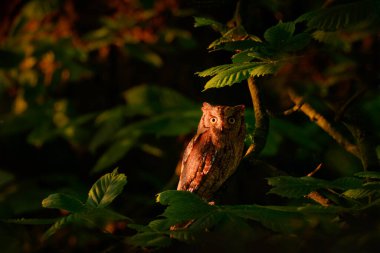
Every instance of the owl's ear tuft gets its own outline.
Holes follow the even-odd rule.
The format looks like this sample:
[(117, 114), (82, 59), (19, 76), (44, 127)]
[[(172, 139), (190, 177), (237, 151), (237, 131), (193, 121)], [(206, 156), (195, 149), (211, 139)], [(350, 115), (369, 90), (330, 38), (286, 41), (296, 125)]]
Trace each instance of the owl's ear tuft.
[(239, 114), (240, 116), (244, 116), (245, 112), (245, 105), (236, 105), (238, 106), (234, 106), (235, 112)]
[(202, 110), (211, 108), (212, 106), (212, 105), (206, 102), (203, 102)]
[(238, 106), (234, 106), (234, 109), (240, 110), (240, 111), (244, 112), (245, 108), (245, 105), (236, 105)]

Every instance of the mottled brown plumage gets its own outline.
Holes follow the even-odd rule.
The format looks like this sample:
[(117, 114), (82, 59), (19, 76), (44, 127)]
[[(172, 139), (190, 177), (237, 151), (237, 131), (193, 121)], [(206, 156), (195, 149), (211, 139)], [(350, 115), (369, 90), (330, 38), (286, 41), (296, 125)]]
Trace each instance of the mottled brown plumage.
[(199, 123), (197, 133), (189, 143), (183, 154), (180, 178), (177, 190), (189, 191), (197, 194), (205, 200), (209, 200), (220, 187), (235, 171), (240, 162), (243, 155), (244, 141), (245, 136), (244, 105), (232, 106), (214, 106), (207, 103), (203, 103), (202, 111), (203, 115)]

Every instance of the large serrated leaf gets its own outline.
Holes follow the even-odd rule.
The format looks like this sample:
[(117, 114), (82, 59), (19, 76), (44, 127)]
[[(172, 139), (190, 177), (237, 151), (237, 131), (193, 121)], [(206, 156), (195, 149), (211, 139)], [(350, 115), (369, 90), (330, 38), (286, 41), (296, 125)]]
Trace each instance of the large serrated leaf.
[(259, 48), (253, 47), (255, 48), (250, 48), (242, 51), (234, 55), (233, 54), (232, 61), (234, 63), (238, 63), (249, 62), (253, 60), (255, 60), (265, 62), (270, 62), (271, 58), (270, 60), (269, 56), (261, 52)]
[(349, 198), (356, 199), (366, 198), (370, 196), (371, 196), (374, 191), (373, 190), (365, 189), (359, 188), (361, 189), (350, 189), (342, 193), (344, 196)]
[(165, 247), (170, 245), (171, 241), (169, 237), (167, 235), (152, 230), (150, 231), (145, 231), (137, 234), (133, 236), (127, 238), (127, 242), (135, 246), (142, 247)]
[(287, 43), (290, 38), (292, 37), (295, 30), (295, 23), (291, 22), (281, 22), (276, 25), (266, 30), (264, 34), (264, 37), (267, 42), (272, 45), (276, 48)]
[[(223, 65), (215, 66), (200, 72), (196, 72), (197, 75), (201, 77), (213, 76), (221, 72), (225, 71), (229, 69), (231, 69), (232, 66), (234, 66), (234, 64), (225, 64)], [(235, 66), (237, 65), (236, 63)]]
[(230, 86), (233, 84), (238, 83), (249, 78), (251, 76), (260, 76), (268, 74), (273, 74), (277, 69), (277, 62), (246, 62), (242, 63), (229, 64), (229, 66), (223, 66), (223, 69), (215, 69), (211, 72), (216, 75), (207, 82), (204, 88), (205, 90), (211, 88), (220, 88), (226, 86)]
[(303, 177), (299, 178), (288, 176), (281, 176), (279, 177), (268, 178), (268, 184), (274, 187), (267, 193), (271, 193), (286, 197), (293, 198), (300, 198), (305, 196), (311, 192), (321, 188), (329, 187), (331, 185), (327, 181), (310, 177)]
[(276, 73), (278, 69), (281, 66), (277, 63), (279, 62), (268, 62), (258, 66), (252, 69), (251, 73), (250, 71), (250, 76), (257, 77), (263, 76), (265, 75), (272, 74)]
[(270, 229), (275, 231), (289, 233), (293, 232), (299, 229), (305, 225), (305, 221), (300, 213), (290, 210), (280, 209), (275, 207), (254, 205), (239, 205), (235, 206), (225, 206), (225, 211), (246, 219), (251, 219), (259, 222)]
[(132, 222), (132, 219), (110, 209), (104, 208), (93, 208), (85, 211), (82, 215), (86, 221), (93, 221), (96, 223), (100, 223), (98, 222), (105, 223), (111, 221), (120, 221), (125, 220), (131, 222)]
[(97, 208), (103, 208), (109, 205), (122, 191), (124, 187), (127, 182), (126, 176), (117, 172), (117, 168), (112, 173), (108, 173), (100, 178), (95, 183), (91, 188), (88, 194), (88, 198), (86, 202), (86, 205)]
[(364, 182), (360, 179), (353, 177), (341, 177), (331, 182), (332, 184), (331, 186), (336, 188), (338, 189), (345, 190), (358, 188), (362, 187), (363, 183)]
[(359, 172), (354, 174), (355, 176), (365, 178), (380, 179), (380, 172), (374, 171), (368, 171), (364, 172)]
[(55, 193), (57, 194), (52, 194), (50, 195), (42, 201), (42, 206), (46, 208), (54, 208), (66, 210), (73, 213), (79, 212), (83, 210), (84, 210), (85, 206), (81, 201), (74, 197), (66, 194)]
[(76, 223), (80, 223), (81, 221), (80, 215), (76, 213), (66, 216), (59, 219), (44, 233), (43, 238), (45, 240), (52, 236), (54, 234), (59, 230), (65, 226), (66, 226), (69, 224)]
[(170, 190), (157, 194), (157, 201), (163, 205), (168, 205), (163, 214), (161, 214), (165, 217), (170, 217), (171, 220), (174, 220), (179, 223), (179, 222), (198, 218), (211, 212), (217, 207), (212, 206), (207, 203), (198, 196), (192, 193), (185, 191)]
[(379, 5), (376, 0), (365, 0), (363, 1), (359, 1), (333, 6), (329, 8), (325, 8), (318, 10), (306, 13), (299, 17), (295, 22), (301, 22), (306, 21), (308, 27), (317, 29), (325, 31), (334, 31), (342, 29), (346, 29), (352, 27), (361, 23), (369, 24), (379, 19), (378, 15), (379, 11)]
[(311, 36), (307, 33), (299, 33), (290, 38), (284, 46), (283, 50), (289, 52), (293, 52), (301, 50), (307, 46), (310, 42), (311, 40)]
[(226, 29), (224, 25), (219, 22), (214, 20), (210, 18), (202, 17), (194, 17), (194, 27), (210, 26), (217, 31), (221, 32), (225, 32)]

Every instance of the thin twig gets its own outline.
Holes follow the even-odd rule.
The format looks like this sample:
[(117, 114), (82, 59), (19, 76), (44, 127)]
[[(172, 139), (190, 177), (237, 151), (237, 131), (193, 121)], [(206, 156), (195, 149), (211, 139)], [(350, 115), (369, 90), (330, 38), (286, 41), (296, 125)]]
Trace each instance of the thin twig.
[(248, 149), (244, 157), (247, 158), (252, 157), (252, 155), (257, 155), (261, 152), (265, 145), (267, 139), (269, 124), (269, 118), (267, 113), (263, 105), (259, 88), (256, 83), (253, 77), (249, 77), (248, 81), (248, 85), (252, 100), (254, 110), (255, 120), (255, 129), (253, 135), (253, 142)]
[(299, 111), (302, 105), (303, 105), (303, 101), (302, 100), (300, 104), (296, 104), (292, 107), (282, 112), (282, 115), (286, 116), (290, 115), (295, 112)]
[(314, 170), (307, 175), (309, 177), (311, 177), (321, 169), (323, 164), (321, 162)]
[[(328, 206), (331, 204), (330, 200), (326, 198), (316, 191), (313, 191), (309, 193), (306, 197), (311, 199), (320, 204), (323, 206)], [(308, 173), (307, 177), (311, 177), (321, 169), (323, 164), (321, 162), (312, 172)]]
[(302, 97), (296, 94), (294, 90), (289, 89), (288, 93), (290, 98), (296, 105), (303, 103), (300, 108), (301, 111), (310, 118), (311, 121), (313, 121), (322, 129), (327, 133), (339, 144), (346, 150), (360, 159), (360, 153), (358, 147), (349, 141), (338, 131), (332, 125), (327, 119), (313, 108), (310, 104), (306, 103)]

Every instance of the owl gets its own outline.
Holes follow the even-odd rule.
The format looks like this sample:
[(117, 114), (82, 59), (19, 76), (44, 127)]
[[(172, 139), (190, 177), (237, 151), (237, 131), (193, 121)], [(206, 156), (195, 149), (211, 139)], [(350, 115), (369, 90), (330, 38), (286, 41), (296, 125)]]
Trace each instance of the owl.
[(184, 152), (182, 160), (180, 179), (176, 190), (189, 191), (194, 193), (206, 200), (210, 200), (214, 194), (229, 177), (234, 173), (242, 158), (243, 154), (245, 134), (246, 130), (244, 117), (245, 105), (230, 106), (212, 105), (205, 102), (202, 108), (203, 114), (199, 123), (197, 133), (189, 143)]

